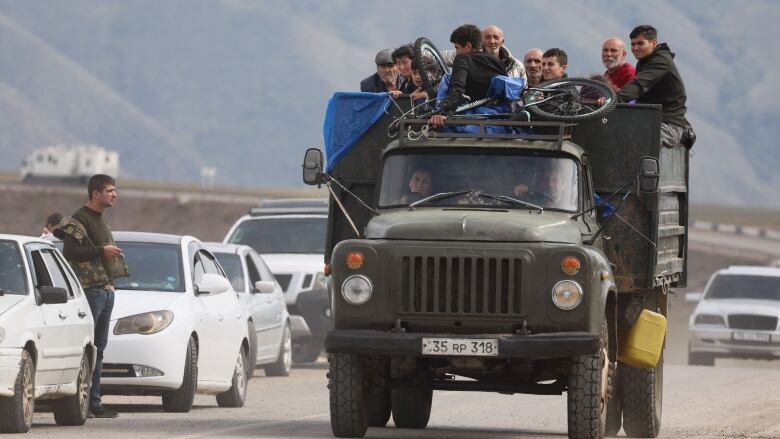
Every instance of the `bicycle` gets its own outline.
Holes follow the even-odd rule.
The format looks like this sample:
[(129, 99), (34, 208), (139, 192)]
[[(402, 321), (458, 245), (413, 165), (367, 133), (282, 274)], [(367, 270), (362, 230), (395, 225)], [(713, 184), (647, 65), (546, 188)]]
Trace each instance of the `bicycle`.
[[(562, 78), (544, 82), (538, 85), (525, 87), (516, 103), (514, 112), (510, 114), (491, 115), (491, 118), (515, 118), (523, 116), (530, 119), (531, 114), (542, 120), (574, 123), (600, 117), (613, 110), (617, 101), (616, 93), (605, 84), (594, 80), (579, 78)], [(427, 67), (426, 72), (420, 72), (424, 90), (437, 90), (442, 79), (451, 70), (436, 47), (428, 38), (420, 37), (415, 41), (414, 52), (418, 65)], [(500, 101), (500, 96), (462, 103), (455, 111), (456, 115), (483, 105), (490, 105)], [(426, 117), (436, 114), (435, 110), (417, 116)], [(604, 98), (603, 103), (599, 103), (599, 98)], [(425, 103), (430, 104), (431, 100)]]

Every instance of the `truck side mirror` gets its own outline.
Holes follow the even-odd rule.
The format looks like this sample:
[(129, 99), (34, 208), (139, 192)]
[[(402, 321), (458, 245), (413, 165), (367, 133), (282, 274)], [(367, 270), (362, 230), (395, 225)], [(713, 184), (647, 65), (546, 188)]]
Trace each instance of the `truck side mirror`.
[(638, 176), (638, 192), (643, 193), (649, 193), (656, 192), (659, 184), (659, 167), (658, 160), (653, 157), (641, 157)]
[(303, 180), (306, 185), (318, 185), (322, 183), (323, 161), (323, 156), (322, 151), (316, 148), (308, 148), (305, 154), (304, 161), (302, 165), (303, 169)]

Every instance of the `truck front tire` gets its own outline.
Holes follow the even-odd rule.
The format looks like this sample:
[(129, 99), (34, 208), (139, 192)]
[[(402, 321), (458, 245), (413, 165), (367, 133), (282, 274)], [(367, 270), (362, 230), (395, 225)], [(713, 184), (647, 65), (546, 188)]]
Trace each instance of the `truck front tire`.
[(392, 417), (397, 428), (407, 428), (422, 429), (426, 427), (430, 417), (432, 402), (432, 389), (391, 389)]
[(365, 393), (368, 406), (368, 425), (371, 427), (385, 427), (391, 415), (391, 393), (389, 385), (389, 357), (373, 356), (368, 361), (364, 370), (367, 374), (364, 381), (366, 385)]
[(601, 349), (597, 354), (577, 356), (572, 362), (568, 380), (567, 398), (568, 420), (568, 436), (572, 439), (584, 439), (601, 438), (605, 437), (607, 405), (609, 394), (609, 378), (608, 341), (606, 324), (603, 324), (601, 335)]
[(368, 416), (367, 403), (364, 392), (363, 379), (363, 368), (361, 356), (355, 354), (342, 354), (334, 353), (329, 356), (329, 386), (331, 426), (334, 436), (339, 437), (359, 438), (364, 436), (368, 427)]

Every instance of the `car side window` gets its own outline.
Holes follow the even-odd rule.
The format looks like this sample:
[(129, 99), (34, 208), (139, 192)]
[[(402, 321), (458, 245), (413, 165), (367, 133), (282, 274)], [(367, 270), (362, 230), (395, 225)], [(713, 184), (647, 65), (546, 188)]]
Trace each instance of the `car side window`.
[(68, 292), (70, 297), (74, 297), (72, 289), (54, 255), (51, 250), (41, 250), (39, 253), (48, 273), (51, 284), (50, 286), (65, 288)]
[(200, 253), (196, 253), (194, 257), (194, 264), (192, 270), (193, 283), (196, 284), (200, 282), (202, 278), (205, 273), (205, 269), (200, 257)]
[(254, 286), (257, 281), (263, 280), (254, 262), (252, 257), (250, 255), (246, 255), (245, 259), (247, 265), (248, 275), (250, 283), (250, 288), (254, 291)]
[(259, 256), (255, 256), (253, 259), (256, 261), (258, 269), (262, 278), (262, 280), (266, 280), (275, 281), (275, 277), (273, 275), (270, 270), (264, 262)]
[(211, 274), (215, 274), (221, 276), (226, 277), (222, 271), (217, 264), (215, 260), (211, 255), (204, 251), (200, 251), (198, 254), (198, 258), (199, 258), (203, 266), (205, 273)]
[(71, 298), (76, 297), (81, 297), (81, 292), (79, 286), (80, 286), (79, 282), (68, 263), (65, 260), (61, 253), (57, 252), (51, 252), (58, 262), (67, 280), (71, 287)]

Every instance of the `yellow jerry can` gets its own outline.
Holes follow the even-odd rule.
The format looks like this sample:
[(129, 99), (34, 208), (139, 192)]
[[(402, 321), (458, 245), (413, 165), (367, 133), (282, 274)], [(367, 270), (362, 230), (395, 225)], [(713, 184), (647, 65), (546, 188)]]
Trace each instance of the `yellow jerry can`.
[(619, 355), (618, 360), (633, 367), (644, 368), (653, 368), (657, 366), (662, 352), (667, 323), (667, 319), (663, 315), (644, 309), (640, 314), (636, 322), (629, 332), (625, 340), (622, 351)]

